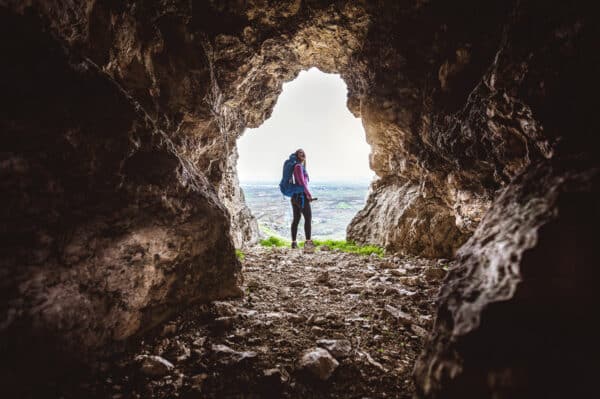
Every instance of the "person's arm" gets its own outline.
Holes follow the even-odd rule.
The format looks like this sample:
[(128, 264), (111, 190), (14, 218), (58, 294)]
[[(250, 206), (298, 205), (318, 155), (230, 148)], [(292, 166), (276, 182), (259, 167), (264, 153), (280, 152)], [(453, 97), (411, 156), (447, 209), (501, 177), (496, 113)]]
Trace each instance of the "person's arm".
[(308, 188), (307, 182), (305, 178), (302, 170), (302, 166), (300, 164), (296, 164), (294, 168), (294, 172), (293, 172), (296, 182), (304, 188), (304, 192), (308, 200), (312, 200), (312, 196)]

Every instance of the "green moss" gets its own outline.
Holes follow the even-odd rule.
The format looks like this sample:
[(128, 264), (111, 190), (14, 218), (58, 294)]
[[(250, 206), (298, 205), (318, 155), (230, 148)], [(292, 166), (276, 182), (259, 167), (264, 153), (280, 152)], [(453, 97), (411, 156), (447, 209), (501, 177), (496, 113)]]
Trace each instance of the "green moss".
[(241, 250), (237, 249), (235, 251), (237, 259), (241, 261), (243, 261), (245, 259), (245, 255)]

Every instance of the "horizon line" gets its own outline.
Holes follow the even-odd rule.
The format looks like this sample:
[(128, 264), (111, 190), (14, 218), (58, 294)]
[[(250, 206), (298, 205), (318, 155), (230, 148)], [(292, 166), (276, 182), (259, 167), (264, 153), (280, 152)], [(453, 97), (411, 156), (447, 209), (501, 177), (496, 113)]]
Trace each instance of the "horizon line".
[[(310, 184), (329, 183), (371, 183), (376, 179), (363, 178), (365, 179), (327, 179), (310, 181), (309, 185)], [(275, 184), (279, 184), (280, 180), (271, 180), (265, 179), (263, 180), (239, 180), (240, 185), (244, 184), (263, 183)]]

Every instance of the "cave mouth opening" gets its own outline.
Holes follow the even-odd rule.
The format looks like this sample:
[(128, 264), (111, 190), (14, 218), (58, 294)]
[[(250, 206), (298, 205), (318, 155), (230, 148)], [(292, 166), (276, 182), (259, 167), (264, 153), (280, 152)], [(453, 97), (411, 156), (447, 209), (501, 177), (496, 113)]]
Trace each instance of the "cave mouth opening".
[[(375, 176), (369, 165), (370, 146), (367, 142), (361, 119), (354, 116), (346, 106), (348, 88), (340, 75), (325, 73), (314, 67), (300, 72), (296, 79), (284, 84), (270, 118), (257, 128), (247, 129), (237, 142), (238, 154), (237, 170), (241, 187), (244, 191), (246, 203), (257, 220), (261, 237), (273, 236), (289, 239), (292, 214), (288, 199), (281, 194), (278, 187), (283, 162), (298, 148), (304, 149), (307, 155), (307, 168), (310, 178), (309, 186), (313, 196), (320, 199), (312, 205), (312, 236), (316, 239), (345, 240), (346, 228), (356, 213), (364, 207), (370, 183)], [(305, 239), (301, 221), (297, 237), (301, 240)]]

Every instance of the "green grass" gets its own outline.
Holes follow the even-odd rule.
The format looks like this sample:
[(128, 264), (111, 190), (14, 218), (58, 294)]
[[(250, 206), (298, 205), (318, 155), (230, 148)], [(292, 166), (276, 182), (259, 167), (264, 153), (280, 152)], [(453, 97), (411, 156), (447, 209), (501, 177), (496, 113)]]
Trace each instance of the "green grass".
[(271, 236), (266, 239), (260, 240), (259, 242), (261, 246), (270, 247), (283, 247), (290, 246), (291, 242), (275, 236)]
[(245, 255), (242, 250), (236, 249), (235, 251), (237, 259), (241, 261), (243, 261), (245, 259)]
[(369, 255), (374, 253), (380, 257), (384, 256), (384, 249), (380, 247), (373, 245), (360, 245), (350, 242), (343, 240), (313, 240), (314, 244), (318, 247), (325, 245), (332, 249), (337, 249), (343, 252), (354, 253), (362, 255)]
[[(381, 258), (384, 254), (384, 249), (374, 245), (366, 245), (362, 246), (354, 243), (343, 240), (313, 240), (313, 242), (317, 248), (325, 245), (333, 250), (337, 249), (343, 252), (354, 253), (362, 255), (368, 255), (375, 254)], [(270, 236), (269, 238), (260, 240), (260, 245), (267, 247), (288, 247), (292, 244), (290, 241), (274, 236)], [(301, 242), (298, 246), (303, 247), (305, 243)]]

